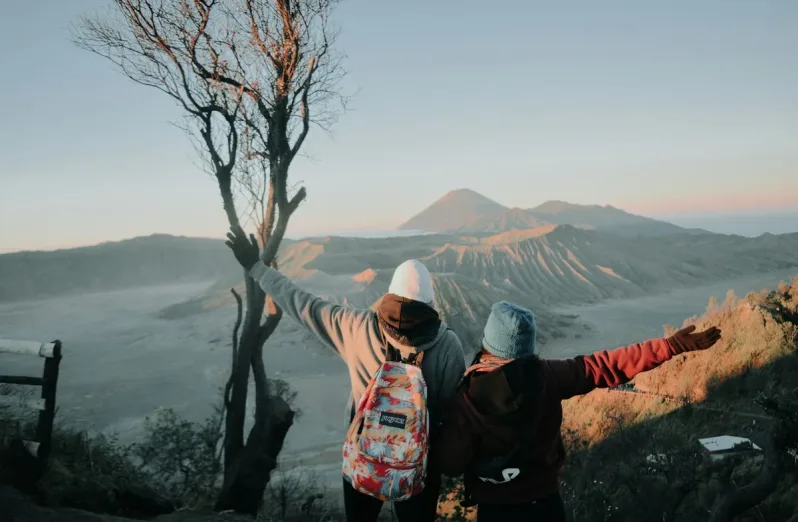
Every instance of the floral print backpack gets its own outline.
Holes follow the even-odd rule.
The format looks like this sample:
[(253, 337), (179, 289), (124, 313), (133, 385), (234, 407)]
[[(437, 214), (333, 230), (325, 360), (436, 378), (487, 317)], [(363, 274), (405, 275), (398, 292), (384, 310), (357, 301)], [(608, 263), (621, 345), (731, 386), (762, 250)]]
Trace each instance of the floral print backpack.
[(398, 351), (389, 345), (386, 354), (386, 359), (363, 394), (348, 432), (343, 449), (343, 475), (355, 490), (384, 501), (403, 501), (422, 492), (425, 486), (429, 435), (429, 424), (427, 402), (427, 387), (421, 371), (422, 352), (403, 361)]

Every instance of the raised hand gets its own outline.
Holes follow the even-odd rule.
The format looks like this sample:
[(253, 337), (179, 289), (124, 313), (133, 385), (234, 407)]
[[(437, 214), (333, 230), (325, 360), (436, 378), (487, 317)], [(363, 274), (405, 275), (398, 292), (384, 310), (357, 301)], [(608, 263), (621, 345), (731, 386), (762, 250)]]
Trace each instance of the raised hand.
[(721, 330), (714, 326), (702, 332), (695, 333), (696, 327), (692, 325), (677, 332), (667, 340), (677, 353), (705, 350), (711, 347), (721, 339)]
[(245, 270), (249, 270), (258, 262), (260, 254), (260, 249), (257, 240), (253, 234), (249, 234), (249, 239), (241, 227), (231, 227), (231, 231), (226, 234), (228, 239), (225, 243), (232, 251), (237, 260)]

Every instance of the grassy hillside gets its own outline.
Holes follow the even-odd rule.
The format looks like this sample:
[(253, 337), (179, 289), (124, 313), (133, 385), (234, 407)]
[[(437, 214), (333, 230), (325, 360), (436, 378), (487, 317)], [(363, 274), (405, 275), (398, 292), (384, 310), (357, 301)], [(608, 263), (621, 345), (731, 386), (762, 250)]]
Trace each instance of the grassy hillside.
[(36, 299), (65, 294), (120, 289), (131, 287), (194, 281), (210, 280), (235, 271), (236, 264), (221, 240), (180, 237), (165, 235), (153, 235), (116, 242), (105, 243), (94, 246), (45, 252), (24, 252), (0, 255), (0, 302), (5, 301)]
[[(798, 396), (798, 282), (797, 275), (791, 284), (784, 283), (775, 291), (751, 294), (741, 299), (731, 294), (724, 300), (710, 302), (705, 315), (687, 319), (683, 325), (694, 324), (700, 329), (716, 324), (723, 329), (723, 340), (709, 351), (681, 356), (656, 370), (639, 376), (634, 381), (635, 388), (653, 395), (633, 394), (616, 391), (599, 391), (565, 402), (565, 428), (569, 431), (572, 454), (564, 477), (568, 499), (576, 520), (588, 522), (601, 520), (670, 521), (706, 520), (708, 510), (719, 493), (728, 488), (721, 479), (729, 465), (711, 466), (704, 458), (697, 439), (721, 435), (748, 437), (765, 449), (772, 423), (753, 400), (760, 393), (792, 401)], [(762, 504), (739, 519), (743, 521), (785, 521), (798, 514), (798, 462), (785, 454), (785, 464), (775, 492)], [(730, 478), (739, 486), (746, 484), (758, 473), (761, 465), (757, 459), (742, 459), (734, 468)], [(668, 465), (654, 470), (645, 459), (652, 454), (666, 455)], [(660, 398), (652, 395), (687, 400), (687, 404)], [(612, 515), (608, 518), (599, 511), (603, 508)]]

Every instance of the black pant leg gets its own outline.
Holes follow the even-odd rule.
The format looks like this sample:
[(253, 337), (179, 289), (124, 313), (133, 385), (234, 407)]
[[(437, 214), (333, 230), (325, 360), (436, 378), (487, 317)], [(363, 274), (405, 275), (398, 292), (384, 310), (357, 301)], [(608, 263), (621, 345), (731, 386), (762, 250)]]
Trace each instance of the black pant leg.
[(551, 519), (555, 522), (566, 522), (567, 518), (564, 502), (559, 492), (549, 498), (551, 502), (549, 509)]
[(359, 492), (345, 479), (343, 479), (343, 485), (344, 505), (347, 522), (376, 522), (379, 516), (383, 503), (381, 500)]
[(561, 497), (559, 493), (534, 502), (518, 504), (479, 504), (477, 512), (477, 522), (566, 522), (566, 515), (564, 505)]
[(405, 501), (393, 503), (397, 516), (399, 522), (433, 522), (436, 520), (438, 503), (442, 480), (440, 473), (427, 474), (425, 489), (420, 494)]

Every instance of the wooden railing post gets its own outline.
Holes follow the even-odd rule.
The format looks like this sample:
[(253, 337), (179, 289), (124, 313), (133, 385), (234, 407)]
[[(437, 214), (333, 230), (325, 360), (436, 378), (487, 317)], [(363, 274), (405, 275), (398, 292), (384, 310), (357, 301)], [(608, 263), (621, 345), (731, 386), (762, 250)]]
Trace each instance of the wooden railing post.
[(15, 400), (15, 397), (0, 396), (0, 404), (17, 405), (34, 409), (39, 411), (36, 433), (33, 441), (25, 440), (20, 441), (30, 454), (38, 459), (40, 463), (45, 465), (52, 449), (52, 438), (56, 405), (56, 394), (60, 363), (62, 356), (62, 343), (58, 340), (48, 343), (41, 343), (33, 341), (23, 341), (0, 339), (0, 354), (5, 353), (24, 355), (34, 355), (45, 359), (42, 377), (0, 375), (0, 384), (24, 385), (41, 387), (40, 399)]
[(40, 442), (38, 453), (38, 458), (46, 462), (49, 456), (52, 443), (52, 437), (56, 404), (56, 394), (58, 377), (61, 358), (61, 342), (57, 339), (54, 343), (53, 353), (52, 356), (45, 359), (42, 379), (43, 381), (41, 393), (41, 397), (44, 401), (45, 407), (41, 412), (40, 410), (36, 434), (36, 440)]

